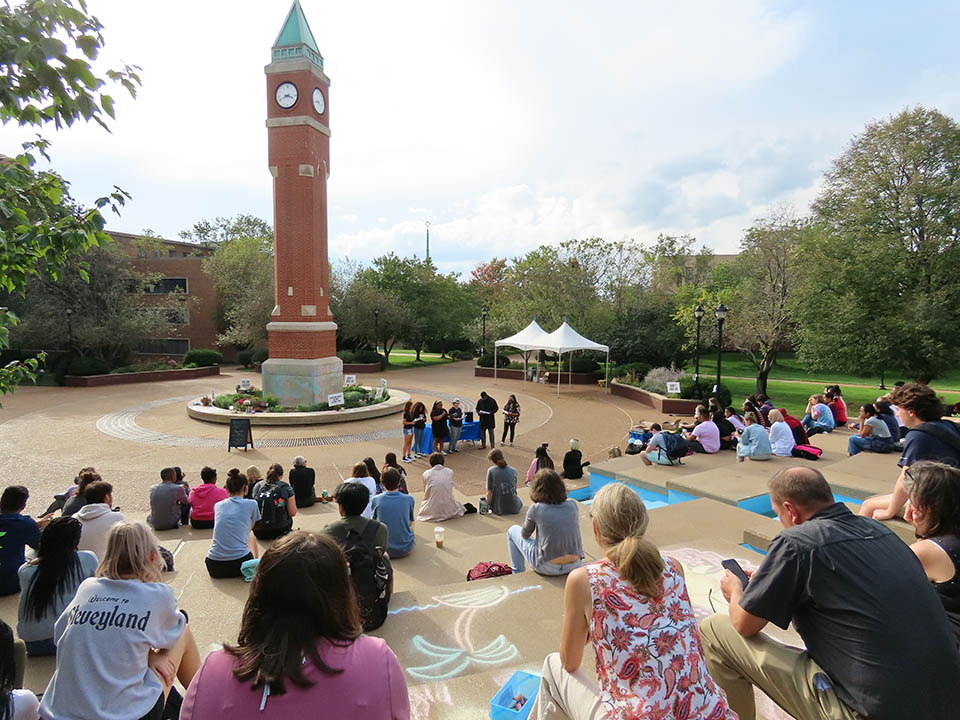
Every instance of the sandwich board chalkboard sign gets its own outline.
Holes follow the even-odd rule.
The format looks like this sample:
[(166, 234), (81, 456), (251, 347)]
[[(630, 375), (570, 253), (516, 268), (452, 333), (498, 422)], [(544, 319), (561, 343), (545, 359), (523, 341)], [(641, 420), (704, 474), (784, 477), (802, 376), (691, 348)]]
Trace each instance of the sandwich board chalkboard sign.
[(228, 445), (228, 454), (233, 447), (239, 448), (242, 447), (246, 452), (248, 444), (251, 448), (254, 447), (253, 443), (251, 423), (248, 418), (231, 418)]

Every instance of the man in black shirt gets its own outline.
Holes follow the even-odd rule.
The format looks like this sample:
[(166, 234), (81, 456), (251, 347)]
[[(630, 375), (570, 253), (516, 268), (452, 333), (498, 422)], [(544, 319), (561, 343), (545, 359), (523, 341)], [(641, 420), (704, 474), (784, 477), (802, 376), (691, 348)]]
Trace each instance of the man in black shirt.
[(486, 439), (488, 433), (489, 435), (491, 448), (495, 447), (495, 436), (496, 414), (499, 409), (498, 402), (484, 392), (480, 392), (480, 398), (475, 405), (478, 416), (481, 439), (480, 449), (486, 449)]
[[(720, 583), (729, 604), (729, 617), (717, 613), (701, 623), (701, 637), (711, 677), (727, 692), (731, 708), (744, 720), (755, 719), (754, 684), (789, 714), (798, 718), (901, 720), (908, 718), (943, 720), (957, 717), (960, 706), (960, 656), (943, 608), (914, 553), (890, 530), (875, 520), (853, 514), (841, 503), (836, 503), (824, 477), (813, 468), (798, 467), (781, 470), (769, 483), (772, 505), (785, 529), (770, 544), (767, 556), (743, 590), (740, 581), (728, 571)], [(786, 630), (791, 621), (807, 647), (806, 651), (778, 643), (760, 632), (769, 621)]]

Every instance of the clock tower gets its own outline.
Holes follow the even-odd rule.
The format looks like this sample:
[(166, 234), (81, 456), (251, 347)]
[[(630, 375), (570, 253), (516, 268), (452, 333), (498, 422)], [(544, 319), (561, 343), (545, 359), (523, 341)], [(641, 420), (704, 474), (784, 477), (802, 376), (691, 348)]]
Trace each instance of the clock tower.
[(326, 402), (328, 394), (343, 392), (342, 361), (336, 357), (336, 328), (328, 307), (329, 262), (327, 247), (327, 179), (329, 175), (329, 79), (323, 71), (323, 60), (299, 2), (295, 0), (272, 49), (271, 63), (266, 66), (268, 157), (269, 170), (273, 178), (275, 277), (275, 306), (268, 326), (269, 358), (262, 366), (263, 393), (277, 395), (285, 406)]

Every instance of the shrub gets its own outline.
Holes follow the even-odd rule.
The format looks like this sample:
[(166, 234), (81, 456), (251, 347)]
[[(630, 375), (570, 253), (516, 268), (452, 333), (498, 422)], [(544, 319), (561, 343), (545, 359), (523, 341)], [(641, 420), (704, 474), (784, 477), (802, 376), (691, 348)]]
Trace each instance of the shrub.
[(109, 365), (99, 358), (89, 357), (75, 357), (69, 363), (66, 373), (67, 375), (86, 376), (108, 374), (110, 370)]
[(611, 378), (622, 378), (629, 382), (635, 383), (643, 380), (652, 367), (646, 362), (631, 362), (614, 366), (611, 370)]
[(252, 361), (253, 351), (247, 350), (237, 352), (237, 362), (246, 368), (252, 366)]
[[(477, 358), (477, 364), (479, 367), (494, 368), (494, 357), (493, 353), (486, 353)], [(510, 364), (510, 359), (504, 354), (498, 354), (496, 359), (498, 368), (507, 368)]]
[(718, 388), (717, 392), (713, 392), (713, 383), (708, 380), (701, 379), (699, 385), (694, 381), (693, 376), (685, 376), (680, 380), (681, 386), (681, 398), (700, 400), (705, 406), (711, 397), (715, 395), (721, 407), (726, 407), (730, 405), (732, 398), (730, 390), (722, 382)]
[(191, 362), (187, 363), (184, 363), (183, 366), (186, 369), (191, 369), (199, 367), (197, 363), (195, 362)]
[(450, 356), (455, 360), (472, 360), (475, 356), (474, 351), (469, 349), (465, 349), (463, 350), (455, 350), (450, 353)]
[(384, 358), (374, 350), (367, 348), (359, 350), (355, 352), (355, 362), (364, 364), (371, 363), (380, 363)]
[(347, 364), (356, 362), (355, 361), (356, 354), (350, 350), (341, 350), (336, 353), (337, 357), (341, 359), (343, 363)]
[(683, 377), (685, 377), (685, 373), (674, 368), (658, 367), (649, 371), (644, 378), (640, 385), (644, 390), (664, 395), (666, 394), (666, 384), (669, 382), (678, 382)]
[(223, 360), (222, 353), (216, 350), (199, 348), (190, 350), (184, 355), (183, 364), (194, 363), (198, 366), (203, 367), (222, 364)]
[(259, 348), (252, 351), (251, 358), (251, 362), (255, 364), (258, 363), (262, 363), (268, 359), (269, 355), (268, 349), (264, 348)]
[(59, 357), (53, 367), (55, 380), (58, 385), (63, 386), (65, 377), (66, 376), (73, 357), (69, 355), (64, 355)]
[(329, 410), (329, 407), (327, 403), (323, 402), (324, 403), (310, 404), (311, 405), (303, 404), (297, 405), (296, 412), (317, 412)]
[(569, 372), (572, 364), (572, 372), (577, 373), (587, 373), (599, 371), (600, 367), (598, 362), (592, 359), (577, 357), (571, 361), (567, 360), (561, 363), (561, 372)]

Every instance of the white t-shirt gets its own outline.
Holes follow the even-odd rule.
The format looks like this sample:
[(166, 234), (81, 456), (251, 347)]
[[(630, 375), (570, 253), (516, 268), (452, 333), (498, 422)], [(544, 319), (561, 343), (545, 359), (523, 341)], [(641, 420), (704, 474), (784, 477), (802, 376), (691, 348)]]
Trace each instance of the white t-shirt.
[(769, 431), (770, 440), (773, 451), (777, 456), (786, 457), (792, 456), (792, 451), (795, 446), (795, 439), (792, 431), (785, 421), (779, 421), (772, 424)]
[(36, 696), (32, 691), (24, 689), (12, 689), (10, 701), (11, 699), (12, 711), (11, 720), (37, 720), (38, 717), (39, 701)]
[(39, 714), (46, 720), (73, 720), (77, 718), (97, 718), (101, 720), (128, 720), (141, 717), (151, 710), (163, 692), (159, 677), (147, 665), (149, 650), (170, 648), (177, 642), (186, 625), (186, 618), (179, 612), (172, 588), (166, 584), (94, 577), (82, 582), (75, 597), (55, 623), (55, 637), (57, 648), (56, 668), (43, 697)]
[(356, 478), (347, 478), (344, 482), (360, 483), (369, 489), (370, 499), (366, 507), (361, 514), (363, 518), (372, 519), (373, 517), (373, 510), (370, 502), (376, 494), (376, 484), (372, 477), (366, 476), (368, 477)]

